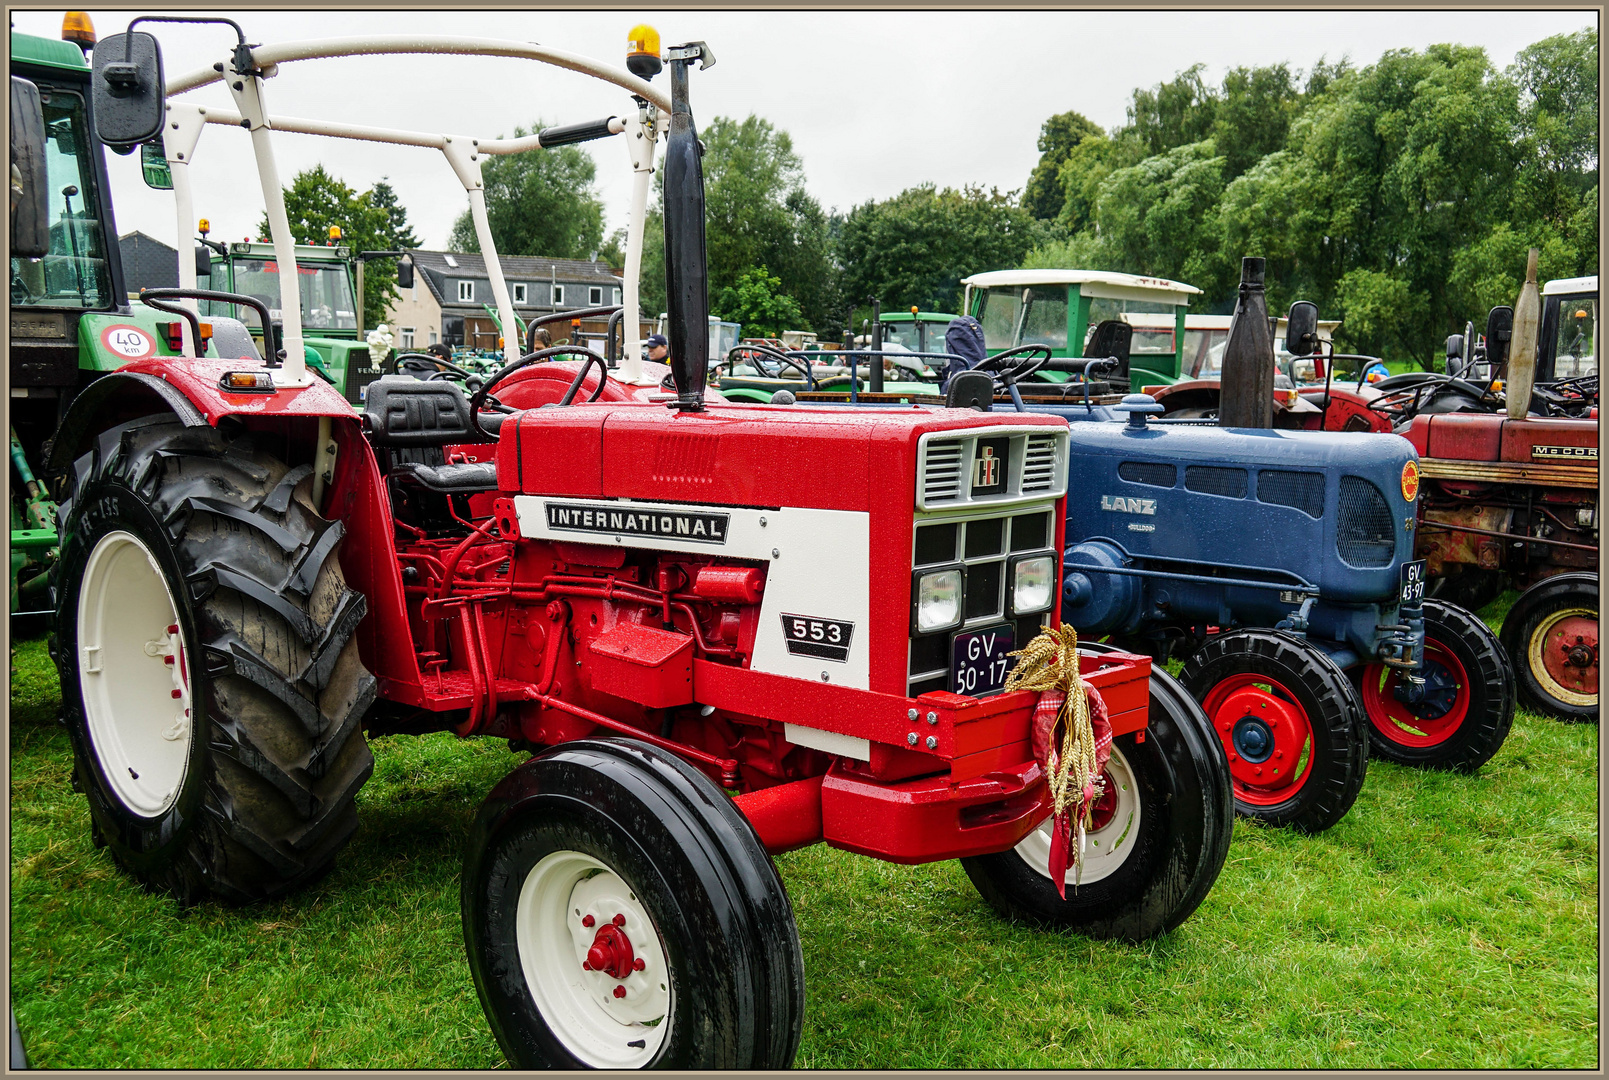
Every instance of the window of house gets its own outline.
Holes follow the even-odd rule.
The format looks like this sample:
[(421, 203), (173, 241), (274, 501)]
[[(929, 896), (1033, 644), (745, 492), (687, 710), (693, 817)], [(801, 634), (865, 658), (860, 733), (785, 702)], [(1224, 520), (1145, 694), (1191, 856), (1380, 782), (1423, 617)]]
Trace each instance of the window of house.
[(617, 287), (612, 290), (612, 303), (618, 305), (622, 303), (622, 289)]
[(552, 286), (552, 303), (556, 305), (564, 304), (564, 286), (556, 284)]
[(512, 285), (513, 300), (515, 304), (523, 305), (528, 303), (527, 294), (528, 285), (522, 283), (517, 283)]
[(472, 302), (474, 299), (474, 281), (458, 281), (458, 300), (461, 302)]
[(437, 344), (439, 340), (438, 333), (433, 329), (429, 331), (428, 338), (428, 344), (433, 345)]
[(603, 292), (602, 287), (597, 286), (589, 287), (589, 305), (596, 306), (601, 305)]
[(402, 348), (407, 349), (413, 349), (415, 346), (415, 328), (411, 327), (401, 327), (400, 330)]

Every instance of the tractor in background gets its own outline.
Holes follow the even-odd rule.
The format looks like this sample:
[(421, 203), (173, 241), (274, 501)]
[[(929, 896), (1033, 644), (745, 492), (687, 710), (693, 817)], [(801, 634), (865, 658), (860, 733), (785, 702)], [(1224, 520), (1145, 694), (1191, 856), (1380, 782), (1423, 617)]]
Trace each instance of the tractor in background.
[[(99, 135), (117, 149), (165, 137), (164, 116), (185, 116), (183, 91), (224, 81), (253, 146), (286, 304), (262, 355), (238, 318), (201, 319), (189, 300), (265, 309), (256, 297), (183, 285), (143, 301), (180, 325), (68, 408), (46, 464), (64, 524), (53, 640), (75, 769), (97, 840), (133, 878), (191, 901), (210, 895), (243, 903), (284, 893), (324, 874), (358, 824), (354, 797), (372, 770), (368, 734), (448, 730), (534, 752), (490, 793), (476, 820), (461, 877), (465, 951), (488, 1022), (515, 1067), (786, 1067), (798, 1047), (804, 996), (802, 949), (773, 854), (817, 842), (904, 864), (958, 858), (985, 900), (1009, 918), (1138, 940), (1175, 928), (1200, 904), (1224, 863), (1233, 819), (1227, 762), (1196, 704), (1147, 658), (1096, 645), (1079, 651), (1078, 668), (1102, 696), (1115, 734), (1078, 877), (1050, 878), (1048, 779), (1030, 744), (1035, 694), (1003, 691), (1011, 651), (1057, 618), (1069, 428), (1055, 418), (904, 409), (843, 411), (707, 403), (703, 182), (688, 91), (691, 68), (714, 62), (702, 41), (663, 49), (650, 27), (634, 29), (625, 70), (532, 42), (412, 37), (252, 45), (229, 19), (141, 16), (97, 50), (91, 86)], [(361, 412), (307, 370), (290, 235), (272, 155), (273, 131), (311, 128), (381, 142), (400, 133), (268, 115), (263, 79), (303, 61), (376, 52), (515, 56), (581, 70), (631, 95), (623, 115), (568, 129), (594, 139), (622, 133), (635, 170), (624, 296), (635, 311), (642, 219), (661, 134), (672, 386), (636, 360), (633, 319), (620, 368), (580, 344), (528, 351), (470, 390), (448, 370), (371, 382)], [(197, 20), (234, 31), (218, 62), (163, 80), (159, 45), (142, 23)], [(473, 156), (454, 148), (478, 227), (485, 225)], [(649, 81), (668, 63), (670, 92)]]

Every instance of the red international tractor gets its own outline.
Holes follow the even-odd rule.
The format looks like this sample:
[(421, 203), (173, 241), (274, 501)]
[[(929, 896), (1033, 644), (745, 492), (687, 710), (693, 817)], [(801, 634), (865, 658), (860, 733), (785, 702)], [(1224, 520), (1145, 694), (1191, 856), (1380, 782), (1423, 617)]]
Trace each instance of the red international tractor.
[[(1029, 741), (1035, 694), (1002, 691), (1014, 650), (1055, 620), (1067, 479), (1067, 425), (1058, 418), (910, 408), (848, 412), (703, 402), (707, 306), (699, 145), (687, 100), (689, 66), (713, 60), (701, 42), (668, 49), (670, 94), (648, 82), (662, 64), (656, 35), (643, 32), (624, 71), (533, 43), (409, 37), (237, 48), (181, 85), (226, 80), (252, 133), (277, 244), (283, 240), (260, 83), (293, 60), (377, 51), (524, 56), (587, 72), (631, 92), (649, 146), (669, 116), (664, 197), (674, 394), (608, 376), (603, 357), (573, 345), (526, 354), (468, 394), (450, 379), (384, 376), (370, 385), (361, 416), (332, 388), (306, 377), (297, 341), (261, 360), (240, 324), (174, 307), (173, 349), (100, 378), (76, 400), (53, 444), (63, 528), (53, 652), (93, 835), (137, 879), (191, 901), (208, 894), (243, 903), (283, 893), (323, 874), (359, 823), (353, 798), (373, 768), (365, 734), (440, 731), (502, 739), (535, 754), (493, 789), (475, 823), (462, 875), (464, 939), (477, 989), (499, 1043), (514, 1066), (784, 1068), (797, 1049), (805, 991), (799, 935), (772, 854), (819, 842), (898, 863), (959, 859), (984, 898), (1006, 916), (1102, 937), (1145, 938), (1175, 928), (1200, 904), (1223, 864), (1233, 822), (1227, 759), (1197, 705), (1148, 659), (1093, 645), (1079, 663), (1108, 709), (1115, 741), (1076, 877), (1051, 879), (1048, 781)], [(156, 39), (131, 27), (95, 52), (96, 123), (109, 146), (134, 146), (161, 128), (162, 78)]]

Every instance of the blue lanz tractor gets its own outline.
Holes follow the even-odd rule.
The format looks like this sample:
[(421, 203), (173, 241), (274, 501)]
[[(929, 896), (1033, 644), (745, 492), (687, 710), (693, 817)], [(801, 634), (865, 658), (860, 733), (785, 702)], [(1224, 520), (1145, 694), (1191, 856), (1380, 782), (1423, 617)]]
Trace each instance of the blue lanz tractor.
[[(1215, 427), (1201, 420), (1149, 420), (1163, 408), (1144, 393), (1099, 403), (1101, 369), (1120, 367), (1130, 330), (1114, 320), (1095, 328), (1085, 359), (1052, 358), (1048, 349), (1028, 344), (991, 356), (935, 354), (929, 366), (955, 361), (943, 392), (945, 404), (1059, 415), (1072, 424), (1062, 619), (1080, 632), (1162, 660), (1184, 658), (1181, 680), (1210, 718), (1229, 759), (1238, 813), (1314, 833), (1340, 821), (1361, 789), (1370, 753), (1405, 765), (1472, 772), (1496, 753), (1510, 729), (1517, 695), (1513, 671), (1493, 631), (1463, 608), (1424, 598), (1425, 564), (1413, 558), (1419, 464), (1412, 444), (1398, 436)], [(1047, 366), (1076, 378), (1049, 397), (1030, 377)], [(854, 396), (812, 389), (804, 395), (823, 404), (851, 404)], [(861, 395), (861, 404), (886, 404), (889, 395)]]
[(1462, 608), (1423, 599), (1424, 563), (1413, 559), (1417, 458), (1411, 443), (1399, 437), (1220, 428), (1146, 421), (1156, 404), (1134, 394), (1114, 410), (1128, 413), (1126, 423), (1078, 422), (1081, 406), (1033, 408), (1067, 414), (1073, 420), (1062, 618), (1085, 635), (1102, 636), (1155, 657), (1185, 656), (1181, 679), (1213, 722), (1229, 756), (1238, 810), (1248, 816), (1316, 832), (1337, 822), (1359, 793), (1369, 752), (1403, 764), (1471, 771), (1497, 752), (1512, 722), (1514, 678), (1492, 631)]

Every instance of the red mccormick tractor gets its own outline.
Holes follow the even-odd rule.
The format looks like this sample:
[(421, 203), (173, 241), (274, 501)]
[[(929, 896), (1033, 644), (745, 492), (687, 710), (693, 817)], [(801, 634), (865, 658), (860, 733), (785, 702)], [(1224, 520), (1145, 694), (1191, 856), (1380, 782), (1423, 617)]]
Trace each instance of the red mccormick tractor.
[[(239, 47), (183, 85), (226, 78), (248, 118), (262, 119), (262, 78), (295, 60), (357, 52), (455, 52), (536, 58), (590, 73), (635, 95), (646, 140), (669, 115), (664, 196), (674, 394), (657, 395), (604, 376), (604, 357), (573, 345), (526, 354), (468, 395), (450, 380), (388, 376), (371, 383), (360, 418), (332, 387), (306, 378), (292, 343), (283, 361), (186, 355), (133, 362), (78, 399), (53, 447), (63, 474), (62, 586), (53, 643), (76, 760), (97, 840), (137, 879), (181, 895), (248, 901), (285, 892), (323, 873), (357, 825), (354, 796), (373, 768), (365, 733), (445, 731), (504, 739), (537, 752), (490, 793), (474, 827), (462, 875), (463, 923), (470, 968), (491, 1026), (514, 1066), (786, 1067), (798, 1045), (804, 996), (801, 944), (772, 854), (818, 842), (901, 863), (959, 858), (986, 901), (1008, 916), (1105, 937), (1144, 938), (1175, 928), (1201, 902), (1224, 862), (1233, 819), (1226, 759), (1198, 707), (1146, 658), (1094, 647), (1080, 661), (1109, 710), (1116, 739), (1076, 885), (1049, 878), (1048, 782), (1029, 745), (1035, 694), (1001, 692), (1013, 650), (1055, 617), (1068, 459), (1066, 425), (1056, 418), (923, 410), (833, 411), (703, 403), (707, 306), (699, 148), (686, 94), (690, 64), (713, 59), (702, 42), (668, 49), (670, 94), (647, 81), (662, 65), (657, 36), (642, 27), (626, 71), (533, 44), (438, 37)], [(160, 128), (160, 62), (155, 39), (132, 28), (96, 51), (95, 85), (121, 104), (95, 111), (106, 142), (131, 146)], [(278, 190), (265, 126), (251, 127), (269, 206)]]

